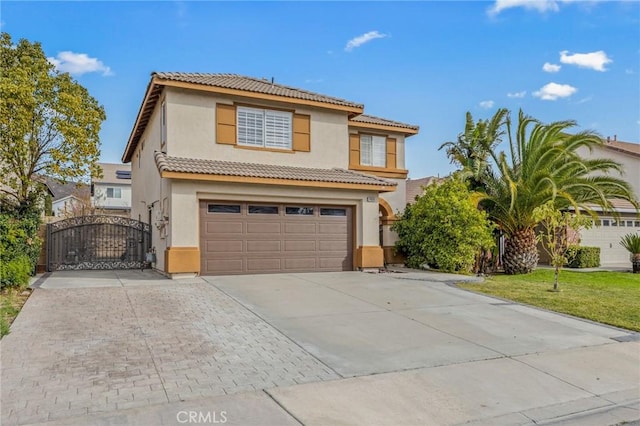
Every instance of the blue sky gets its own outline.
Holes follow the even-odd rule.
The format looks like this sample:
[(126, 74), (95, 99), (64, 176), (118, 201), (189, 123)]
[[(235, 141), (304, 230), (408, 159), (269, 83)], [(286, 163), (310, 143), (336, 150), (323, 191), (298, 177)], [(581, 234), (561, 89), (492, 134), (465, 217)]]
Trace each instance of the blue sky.
[(119, 163), (152, 71), (221, 72), (272, 78), (277, 82), (365, 104), (365, 113), (420, 125), (420, 134), (407, 139), (406, 156), (411, 178), (448, 174), (454, 168), (439, 147), (444, 141), (455, 140), (464, 125), (465, 113), (470, 110), (475, 118), (488, 118), (500, 107), (510, 108), (515, 119), (518, 109), (545, 122), (572, 119), (585, 128), (626, 141), (640, 143), (640, 1), (499, 0), (495, 1), (353, 2), (37, 2), (2, 1), (0, 23), (16, 42), (20, 38), (41, 42), (45, 52), (60, 69), (71, 72), (105, 108), (108, 116), (101, 129), (102, 161)]

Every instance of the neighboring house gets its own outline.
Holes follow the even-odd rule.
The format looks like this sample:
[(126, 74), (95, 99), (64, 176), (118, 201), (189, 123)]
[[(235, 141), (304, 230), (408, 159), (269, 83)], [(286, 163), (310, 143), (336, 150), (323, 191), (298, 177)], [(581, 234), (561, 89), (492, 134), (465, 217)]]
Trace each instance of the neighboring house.
[(405, 138), (418, 133), (417, 126), (366, 115), (362, 104), (276, 84), (271, 81), (227, 74), (153, 73), (122, 159), (124, 163), (132, 163), (132, 216), (152, 224), (152, 242), (157, 254), (156, 268), (172, 276), (278, 272), (351, 270), (383, 267), (385, 247), (390, 250), (394, 243), (389, 228), (395, 212), (403, 210), (405, 205)]
[(98, 163), (102, 169), (102, 178), (92, 178), (91, 189), (91, 197), (92, 205), (96, 208), (107, 214), (129, 217), (131, 212), (131, 164)]
[[(595, 246), (601, 248), (601, 265), (630, 265), (629, 253), (620, 244), (621, 238), (628, 233), (640, 233), (640, 217), (638, 212), (632, 204), (623, 200), (612, 200), (613, 205), (618, 215), (617, 219), (612, 213), (604, 212), (599, 208), (593, 208), (599, 213), (599, 219), (591, 229), (582, 230), (580, 244), (584, 246)], [(607, 158), (622, 164), (624, 169), (623, 177), (633, 188), (636, 199), (640, 201), (640, 144), (618, 141), (614, 135), (614, 139), (608, 137), (603, 146), (595, 148), (591, 153), (585, 149), (578, 152), (583, 158)]]
[[(35, 186), (41, 186), (41, 192), (36, 202), (37, 206), (41, 211), (41, 216), (46, 216), (48, 208), (53, 197), (54, 193), (47, 179), (40, 175), (34, 175), (33, 180), (39, 183)], [(6, 202), (15, 205), (17, 201), (13, 194), (17, 193), (10, 187), (3, 178), (0, 182), (0, 203), (4, 203)]]
[(52, 216), (61, 217), (73, 216), (82, 211), (84, 207), (87, 207), (82, 199), (77, 196), (73, 195), (69, 195), (62, 198), (52, 201)]
[(59, 217), (63, 217), (73, 215), (79, 215), (83, 214), (83, 210), (91, 206), (86, 206), (89, 199), (89, 186), (83, 183), (73, 182), (62, 183), (52, 178), (47, 177), (46, 181), (53, 194), (52, 199), (52, 216)]
[(433, 183), (437, 182), (442, 181), (442, 178), (432, 176), (416, 179), (407, 179), (406, 184), (406, 200), (407, 204), (413, 204), (418, 196), (422, 195), (425, 191), (425, 187)]

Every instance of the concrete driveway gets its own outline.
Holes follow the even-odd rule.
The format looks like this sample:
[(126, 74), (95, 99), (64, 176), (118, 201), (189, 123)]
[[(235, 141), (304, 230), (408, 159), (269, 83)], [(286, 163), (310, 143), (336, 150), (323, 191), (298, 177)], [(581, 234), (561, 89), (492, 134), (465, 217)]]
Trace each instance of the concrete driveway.
[(345, 424), (434, 425), (465, 424), (612, 424), (640, 419), (640, 345), (637, 334), (462, 291), (449, 285), (461, 277), (443, 274), (417, 273), (368, 274), (359, 272), (213, 277), (173, 282), (147, 271), (54, 273), (36, 289), (12, 328), (12, 334), (2, 339), (2, 424), (157, 424), (211, 423), (280, 425), (285, 424), (327, 425)]

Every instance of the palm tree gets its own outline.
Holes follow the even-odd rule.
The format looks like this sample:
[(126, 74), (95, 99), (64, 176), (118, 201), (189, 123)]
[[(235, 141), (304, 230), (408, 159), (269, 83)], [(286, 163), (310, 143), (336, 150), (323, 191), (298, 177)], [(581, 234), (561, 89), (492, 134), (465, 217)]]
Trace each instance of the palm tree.
[(538, 224), (533, 213), (535, 208), (552, 200), (558, 209), (572, 208), (576, 211), (585, 211), (595, 216), (591, 206), (598, 205), (606, 211), (612, 210), (611, 199), (625, 199), (637, 206), (630, 184), (620, 178), (611, 176), (612, 172), (622, 173), (622, 165), (607, 159), (583, 159), (577, 153), (578, 148), (585, 147), (589, 149), (603, 144), (601, 137), (596, 132), (584, 131), (569, 135), (566, 131), (577, 124), (573, 121), (562, 121), (544, 124), (520, 111), (515, 135), (512, 136), (510, 118), (506, 119), (506, 131), (509, 141), (509, 156), (503, 152), (496, 153), (495, 147), (489, 152), (497, 168), (487, 173), (484, 183), (486, 190), (479, 195), (492, 220), (499, 225), (506, 237), (503, 265), (507, 274), (528, 273), (534, 269), (538, 261), (535, 228)]
[(461, 176), (468, 181), (470, 188), (474, 190), (483, 188), (484, 178), (490, 167), (489, 161), (490, 153), (501, 141), (501, 137), (505, 134), (503, 128), (509, 113), (507, 109), (502, 108), (497, 111), (490, 120), (479, 120), (475, 123), (470, 112), (466, 113), (465, 131), (459, 134), (456, 142), (449, 141), (442, 144), (439, 149), (447, 148), (446, 152), (452, 163), (459, 165), (462, 170)]

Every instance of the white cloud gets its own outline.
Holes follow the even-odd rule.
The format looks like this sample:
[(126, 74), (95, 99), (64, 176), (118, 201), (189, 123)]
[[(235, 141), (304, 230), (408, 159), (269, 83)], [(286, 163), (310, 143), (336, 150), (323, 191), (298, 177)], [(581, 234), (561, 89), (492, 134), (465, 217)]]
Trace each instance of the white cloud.
[(377, 31), (371, 31), (356, 37), (348, 41), (344, 49), (345, 51), (349, 52), (358, 47), (374, 39), (384, 38), (388, 36)]
[[(532, 10), (540, 13), (555, 12), (559, 11), (561, 5), (572, 4), (578, 4), (584, 10), (588, 12), (591, 11), (598, 2), (608, 0), (495, 0), (494, 4), (487, 9), (487, 14), (492, 17), (494, 17), (503, 11), (509, 9), (522, 7), (527, 10)], [(633, 1), (631, 0), (622, 0), (625, 1)]]
[(543, 100), (547, 100), (554, 101), (560, 98), (568, 97), (576, 93), (578, 89), (572, 86), (565, 84), (559, 84), (552, 82), (542, 87), (541, 89), (533, 93), (533, 96), (537, 97)]
[(494, 4), (489, 8), (487, 12), (489, 16), (496, 16), (503, 11), (512, 8), (522, 7), (528, 10), (535, 10), (541, 13), (544, 13), (549, 11), (556, 12), (560, 9), (559, 8), (557, 1), (551, 0), (496, 0)]
[(588, 102), (590, 102), (593, 98), (593, 96), (589, 96), (587, 97), (586, 97), (577, 101), (576, 104), (582, 104)]
[(481, 108), (485, 109), (489, 109), (493, 107), (494, 105), (494, 101), (492, 100), (484, 100), (486, 101), (481, 101), (479, 104)]
[(523, 98), (525, 97), (527, 92), (525, 91), (521, 91), (519, 92), (513, 92), (507, 93), (507, 97), (512, 98)]
[(630, 75), (632, 75), (636, 73), (632, 70), (634, 69), (625, 69), (625, 74)]
[(571, 54), (567, 51), (560, 52), (560, 62), (567, 64), (577, 65), (578, 67), (585, 68), (589, 68), (600, 72), (606, 71), (605, 65), (609, 63), (613, 62), (602, 49), (601, 51), (586, 53), (579, 53)]
[(92, 58), (84, 53), (76, 53), (69, 51), (58, 52), (57, 58), (49, 57), (48, 60), (55, 66), (57, 70), (75, 75), (80, 75), (93, 72), (100, 72), (105, 76), (113, 75), (111, 69), (96, 58)]
[(544, 71), (550, 73), (554, 73), (558, 72), (561, 68), (561, 66), (556, 64), (552, 64), (548, 62), (545, 62), (542, 68), (543, 70)]

